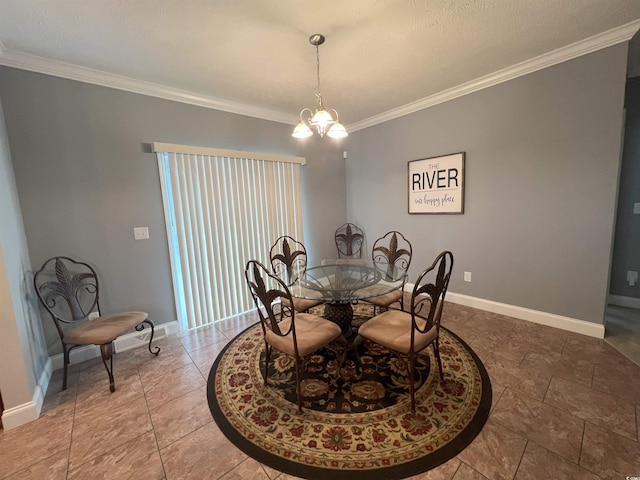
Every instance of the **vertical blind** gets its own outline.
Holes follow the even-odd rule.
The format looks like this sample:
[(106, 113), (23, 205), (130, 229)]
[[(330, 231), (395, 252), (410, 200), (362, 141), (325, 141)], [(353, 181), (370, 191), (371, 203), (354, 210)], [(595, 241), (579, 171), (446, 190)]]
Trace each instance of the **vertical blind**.
[(256, 259), (269, 266), (269, 248), (280, 235), (290, 235), (303, 241), (300, 178), (304, 158), (154, 143), (153, 147), (158, 159), (171, 261), (176, 308), (181, 328), (193, 328), (242, 313), (255, 308), (243, 274), (247, 260)]

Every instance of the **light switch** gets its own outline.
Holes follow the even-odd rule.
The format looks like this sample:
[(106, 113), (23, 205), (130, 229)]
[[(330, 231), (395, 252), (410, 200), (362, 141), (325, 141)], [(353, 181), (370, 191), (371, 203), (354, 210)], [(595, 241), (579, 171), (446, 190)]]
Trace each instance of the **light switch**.
[(135, 227), (134, 230), (134, 239), (137, 240), (142, 240), (149, 239), (149, 234), (148, 227)]
[(636, 214), (640, 214), (640, 203), (634, 203), (633, 213)]

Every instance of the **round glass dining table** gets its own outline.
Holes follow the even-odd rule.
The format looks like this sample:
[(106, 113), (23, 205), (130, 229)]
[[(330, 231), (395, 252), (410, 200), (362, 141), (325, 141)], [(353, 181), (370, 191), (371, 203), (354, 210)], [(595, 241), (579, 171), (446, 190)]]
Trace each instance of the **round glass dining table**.
[(289, 288), (292, 296), (306, 299), (321, 300), (325, 303), (325, 318), (338, 324), (345, 336), (351, 336), (352, 332), (351, 327), (353, 316), (352, 302), (358, 300), (385, 294), (402, 287), (406, 273), (405, 270), (394, 265), (358, 259), (336, 259), (334, 260), (323, 260), (317, 264), (310, 264), (302, 271), (297, 273), (297, 279)]

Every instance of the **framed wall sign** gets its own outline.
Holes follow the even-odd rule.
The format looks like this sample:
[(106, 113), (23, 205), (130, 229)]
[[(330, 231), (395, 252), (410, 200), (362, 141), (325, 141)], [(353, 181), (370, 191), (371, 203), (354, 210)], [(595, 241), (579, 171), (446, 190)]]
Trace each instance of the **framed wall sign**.
[(410, 161), (408, 163), (408, 213), (413, 214), (464, 214), (464, 174), (465, 152), (447, 155)]

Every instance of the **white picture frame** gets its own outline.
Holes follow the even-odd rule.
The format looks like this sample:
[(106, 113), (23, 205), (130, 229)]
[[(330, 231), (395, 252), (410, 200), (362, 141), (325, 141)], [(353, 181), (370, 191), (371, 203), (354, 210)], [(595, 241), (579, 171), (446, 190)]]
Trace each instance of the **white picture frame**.
[(464, 181), (465, 151), (446, 155), (409, 161), (408, 166), (408, 214), (464, 214)]

